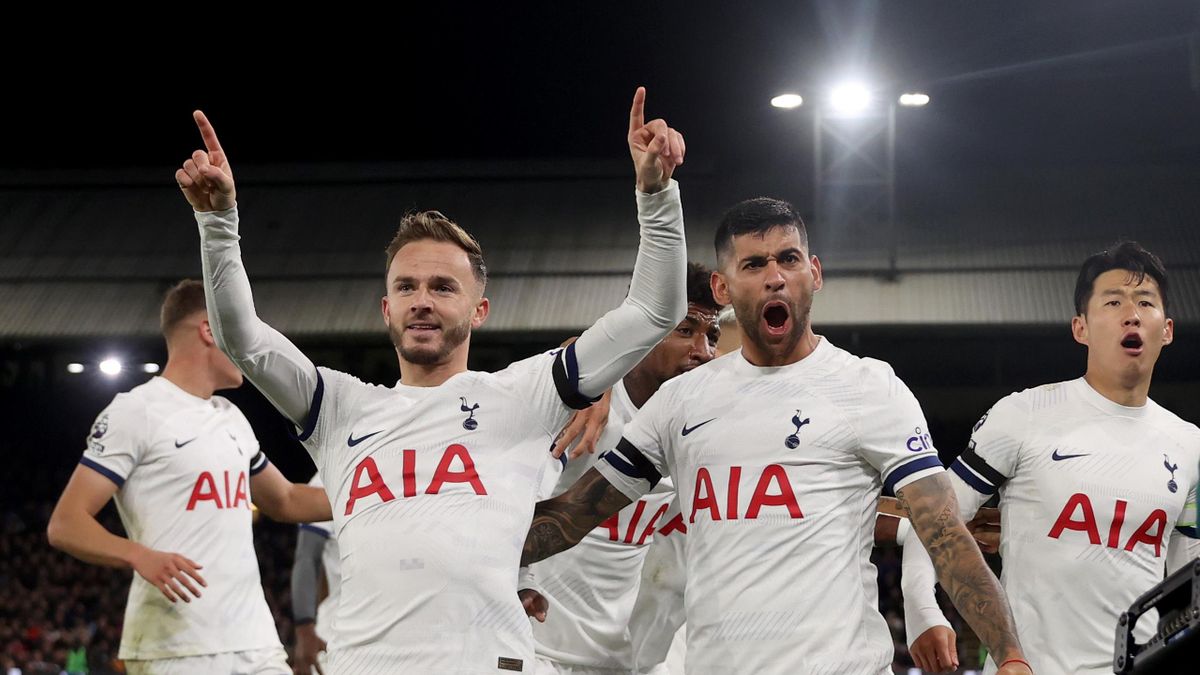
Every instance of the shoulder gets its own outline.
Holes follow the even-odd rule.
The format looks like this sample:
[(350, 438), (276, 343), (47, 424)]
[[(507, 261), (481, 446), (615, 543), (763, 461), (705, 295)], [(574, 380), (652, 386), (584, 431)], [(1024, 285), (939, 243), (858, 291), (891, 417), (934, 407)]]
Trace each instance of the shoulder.
[(333, 392), (345, 393), (358, 392), (382, 392), (391, 391), (388, 387), (364, 382), (358, 378), (350, 374), (322, 366), (318, 366), (317, 370), (318, 374), (318, 389), (324, 395), (328, 395)]
[(662, 396), (664, 401), (683, 402), (698, 398), (710, 398), (714, 388), (726, 380), (735, 363), (734, 359), (742, 358), (737, 351), (720, 357), (673, 378), (664, 383), (654, 395), (656, 397)]
[(1185, 448), (1200, 456), (1200, 429), (1196, 425), (1185, 420), (1151, 400), (1147, 404), (1152, 406), (1151, 420), (1154, 425)]

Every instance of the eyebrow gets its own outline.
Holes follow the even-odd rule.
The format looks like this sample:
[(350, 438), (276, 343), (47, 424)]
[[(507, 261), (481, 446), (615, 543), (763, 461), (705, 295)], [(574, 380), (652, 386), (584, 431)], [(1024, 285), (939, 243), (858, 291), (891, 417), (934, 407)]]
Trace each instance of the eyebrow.
[[(1132, 295), (1137, 296), (1141, 296), (1158, 297), (1158, 292), (1150, 289), (1139, 289), (1132, 291)], [(1123, 296), (1127, 294), (1124, 290), (1116, 288), (1111, 288), (1105, 290), (1100, 293), (1103, 296)]]
[[(800, 248), (794, 247), (790, 247), (779, 251), (774, 254), (774, 258), (778, 259), (788, 254), (794, 254), (800, 257), (803, 257), (803, 252)], [(753, 254), (740, 259), (741, 263), (757, 260), (762, 260), (773, 254)]]
[[(434, 275), (428, 278), (429, 285), (445, 284), (455, 286), (462, 285), (454, 277), (442, 275)], [(399, 275), (392, 280), (393, 284), (405, 282), (416, 283), (418, 279), (410, 275)]]

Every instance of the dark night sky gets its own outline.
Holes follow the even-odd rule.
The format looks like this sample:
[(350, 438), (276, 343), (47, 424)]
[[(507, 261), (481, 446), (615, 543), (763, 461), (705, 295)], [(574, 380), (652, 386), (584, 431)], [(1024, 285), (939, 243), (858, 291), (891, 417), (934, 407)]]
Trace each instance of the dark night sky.
[(771, 95), (796, 89), (812, 100), (837, 74), (858, 70), (885, 88), (924, 88), (934, 103), (902, 120), (902, 142), (940, 166), (1136, 162), (1200, 164), (1200, 56), (1188, 49), (1200, 30), (1200, 7), (1186, 0), (1120, 1), (832, 2), (491, 3), (482, 9), (474, 3), (418, 10), (403, 6), (354, 14), (291, 14), (252, 20), (236, 12), (208, 18), (140, 16), (137, 28), (115, 16), (88, 26), (86, 37), (33, 29), (7, 45), (7, 99), (2, 112), (6, 138), (0, 169), (137, 166), (173, 168), (196, 144), (188, 112), (198, 106), (209, 112), (235, 162), (381, 161), (470, 158), (611, 158), (624, 156), (625, 113), (635, 85), (649, 88), (649, 113), (665, 117), (688, 138), (689, 158), (733, 169), (779, 163), (807, 149), (806, 110), (783, 112), (768, 106)]

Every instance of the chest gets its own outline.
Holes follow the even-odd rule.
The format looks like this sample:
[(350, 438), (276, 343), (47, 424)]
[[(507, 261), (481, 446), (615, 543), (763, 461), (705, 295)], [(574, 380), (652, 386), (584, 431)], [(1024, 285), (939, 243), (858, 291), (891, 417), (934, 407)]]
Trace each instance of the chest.
[(507, 498), (514, 495), (523, 495), (537, 486), (550, 461), (549, 450), (554, 438), (521, 409), (519, 401), (484, 387), (461, 386), (418, 397), (391, 392), (363, 401), (343, 435), (326, 441), (334, 446), (328, 454), (332, 463), (323, 474), (336, 513), (348, 518), (364, 508), (400, 500), (463, 496)]
[[(879, 477), (860, 456), (858, 435), (846, 411), (817, 397), (787, 397), (727, 402), (722, 406), (701, 407), (678, 416), (669, 431), (668, 459), (689, 523), (699, 518), (724, 521), (768, 517), (795, 519), (831, 512), (846, 502), (848, 491), (855, 493), (878, 490)], [(918, 434), (915, 442), (919, 445), (923, 442)]]
[(1128, 551), (1152, 551), (1157, 558), (1165, 539), (1185, 505), (1190, 488), (1196, 482), (1197, 452), (1180, 445), (1174, 438), (1138, 421), (1108, 416), (1051, 426), (1033, 436), (1022, 454), (1021, 463), (1007, 499), (1025, 507), (1033, 517), (1029, 523), (1045, 530), (1051, 539), (1089, 544)]
[(142, 461), (135, 470), (132, 478), (137, 481), (136, 489), (149, 493), (179, 495), (188, 511), (213, 508), (220, 510), (233, 508), (250, 509), (249, 469), (251, 458), (259, 451), (257, 442), (241, 420), (221, 411), (200, 411), (170, 417), (161, 423), (150, 438)]

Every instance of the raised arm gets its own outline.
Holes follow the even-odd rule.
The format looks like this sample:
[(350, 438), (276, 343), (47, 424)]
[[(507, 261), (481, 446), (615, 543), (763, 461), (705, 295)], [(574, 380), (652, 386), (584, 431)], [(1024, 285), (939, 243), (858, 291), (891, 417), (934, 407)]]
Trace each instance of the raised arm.
[(290, 341), (257, 317), (248, 278), (241, 261), (235, 184), (231, 167), (212, 126), (202, 112), (196, 110), (194, 117), (206, 148), (195, 152), (175, 174), (176, 181), (195, 212), (200, 231), (203, 274), (210, 325), (218, 345), (281, 413), (298, 426), (304, 425), (319, 379), (316, 367)]
[(530, 530), (525, 543), (521, 564), (529, 565), (574, 546), (589, 532), (610, 516), (633, 501), (614, 486), (593, 467), (582, 475), (567, 491), (552, 499), (540, 502), (536, 505)]
[[(999, 675), (1006, 675), (1032, 672), (1025, 664), (1011, 611), (1000, 583), (988, 568), (974, 539), (964, 524), (953, 485), (945, 473), (939, 473), (914, 481), (896, 492), (901, 505), (908, 511), (913, 529), (928, 552), (939, 581), (963, 617), (979, 636), (1000, 668)], [(905, 546), (907, 559), (908, 549), (917, 547)]]
[(682, 135), (661, 119), (644, 122), (645, 88), (637, 88), (630, 113), (628, 142), (636, 173), (640, 234), (639, 250), (628, 295), (621, 305), (608, 313), (582, 334), (571, 349), (578, 368), (578, 392), (589, 398), (600, 396), (639, 362), (686, 315), (686, 247), (678, 185), (671, 178), (675, 169), (683, 162), (685, 147)]

